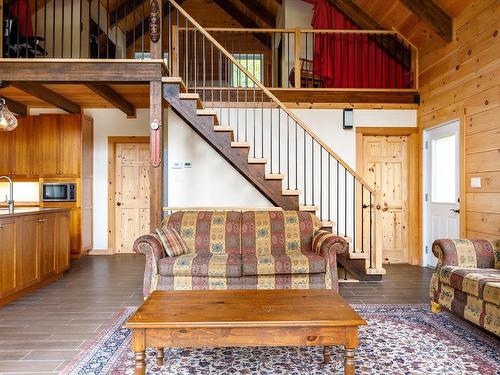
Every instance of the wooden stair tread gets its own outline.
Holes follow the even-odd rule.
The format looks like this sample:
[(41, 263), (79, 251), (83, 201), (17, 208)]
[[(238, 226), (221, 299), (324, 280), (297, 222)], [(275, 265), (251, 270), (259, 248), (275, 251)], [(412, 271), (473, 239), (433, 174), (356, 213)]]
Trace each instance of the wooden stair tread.
[(299, 206), (299, 211), (311, 212), (315, 212), (319, 210), (319, 206)]
[(248, 163), (251, 164), (265, 164), (267, 163), (267, 159), (265, 158), (249, 158)]
[(216, 111), (212, 109), (197, 109), (196, 114), (199, 116), (216, 116)]
[(162, 77), (162, 83), (173, 84), (179, 84), (180, 89), (181, 93), (183, 93), (187, 91), (185, 84), (181, 77)]
[(240, 148), (249, 148), (251, 147), (250, 143), (246, 142), (231, 142), (231, 147)]
[(228, 126), (224, 126), (216, 125), (218, 126), (214, 126), (214, 131), (219, 132), (232, 132), (234, 131), (233, 128), (232, 128)]
[(300, 195), (300, 190), (288, 189), (284, 189), (282, 192), (283, 195)]
[(180, 93), (179, 96), (180, 99), (189, 100), (196, 100), (200, 99), (199, 94), (197, 93), (191, 93), (185, 92), (187, 93)]
[(265, 174), (265, 179), (272, 180), (283, 180), (285, 176), (283, 175), (285, 174)]
[(334, 228), (336, 225), (337, 224), (333, 221), (323, 221), (321, 222), (322, 228)]

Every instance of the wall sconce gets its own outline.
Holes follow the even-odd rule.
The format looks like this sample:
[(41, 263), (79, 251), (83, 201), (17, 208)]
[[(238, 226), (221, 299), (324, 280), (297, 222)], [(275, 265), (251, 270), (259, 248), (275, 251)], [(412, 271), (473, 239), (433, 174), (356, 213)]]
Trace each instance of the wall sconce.
[(12, 112), (7, 107), (5, 99), (1, 98), (0, 99), (0, 131), (10, 131), (14, 130), (17, 126), (18, 122), (16, 118)]
[(353, 110), (352, 108), (350, 109), (343, 109), (343, 129), (352, 129), (353, 127)]

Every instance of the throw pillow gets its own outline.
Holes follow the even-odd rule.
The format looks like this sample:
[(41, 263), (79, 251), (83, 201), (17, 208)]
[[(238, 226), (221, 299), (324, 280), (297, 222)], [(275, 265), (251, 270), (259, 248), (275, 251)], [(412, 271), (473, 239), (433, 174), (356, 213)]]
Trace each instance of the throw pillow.
[(178, 232), (173, 229), (165, 227), (156, 229), (156, 232), (162, 244), (167, 256), (174, 257), (185, 254), (189, 252), (187, 247), (185, 243), (178, 233)]

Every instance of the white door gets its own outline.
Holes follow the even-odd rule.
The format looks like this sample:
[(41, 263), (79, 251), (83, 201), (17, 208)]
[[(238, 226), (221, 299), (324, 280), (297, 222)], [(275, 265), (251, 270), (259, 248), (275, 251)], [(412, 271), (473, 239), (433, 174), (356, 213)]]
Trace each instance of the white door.
[(455, 239), (459, 238), (460, 224), (459, 198), (460, 194), (460, 124), (458, 120), (438, 127), (427, 130), (424, 134), (424, 248), (424, 266), (436, 266), (437, 258), (432, 253), (432, 244), (434, 240), (444, 238)]

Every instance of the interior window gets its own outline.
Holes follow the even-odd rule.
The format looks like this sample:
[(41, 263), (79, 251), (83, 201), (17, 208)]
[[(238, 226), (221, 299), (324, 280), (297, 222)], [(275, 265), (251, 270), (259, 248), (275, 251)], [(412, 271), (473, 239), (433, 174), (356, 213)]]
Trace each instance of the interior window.
[[(241, 64), (246, 69), (260, 82), (262, 82), (263, 70), (263, 54), (234, 54), (235, 57)], [(233, 65), (232, 70), (231, 78), (232, 82), (231, 83), (233, 87), (253, 87), (253, 81), (246, 76), (240, 69)]]

